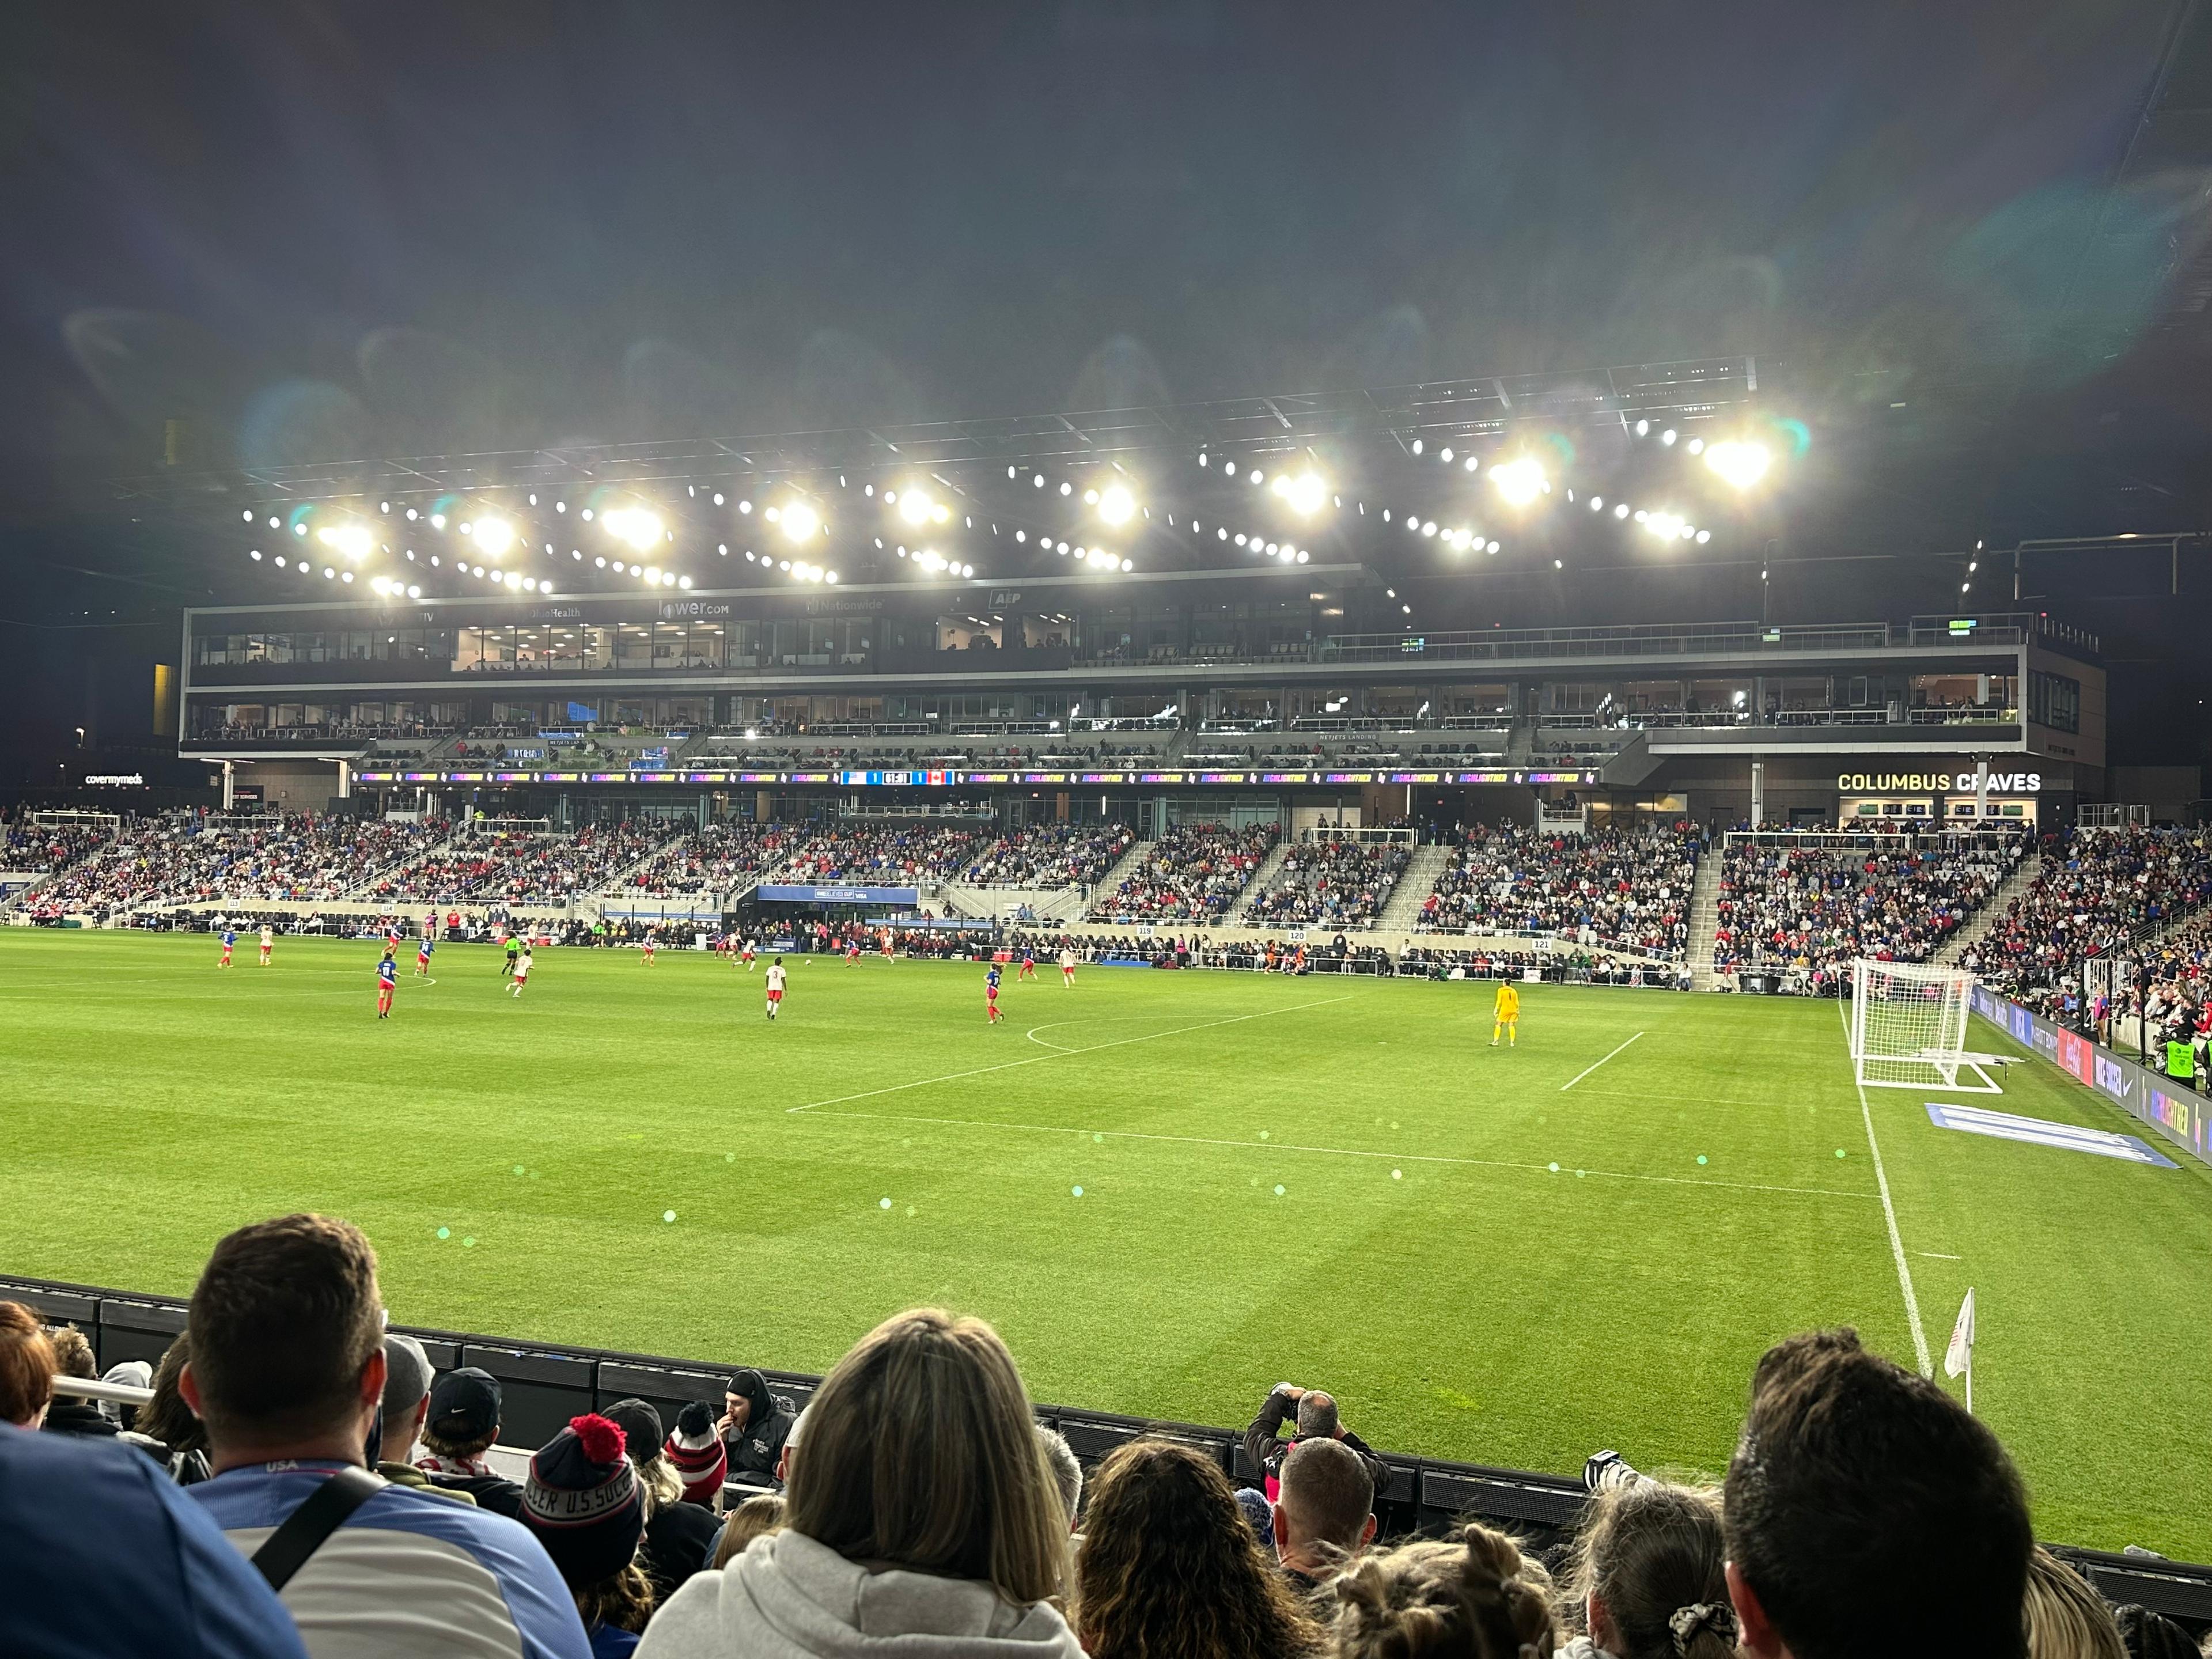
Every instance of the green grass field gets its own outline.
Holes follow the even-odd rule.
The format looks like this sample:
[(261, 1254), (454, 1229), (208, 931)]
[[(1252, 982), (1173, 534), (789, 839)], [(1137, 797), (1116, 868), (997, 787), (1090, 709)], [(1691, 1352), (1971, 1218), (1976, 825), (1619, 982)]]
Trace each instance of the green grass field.
[[(378, 1246), (387, 1301), (399, 1321), (814, 1371), (897, 1307), (937, 1302), (984, 1314), (1008, 1337), (1037, 1399), (1237, 1426), (1280, 1377), (1334, 1389), (1352, 1425), (1381, 1447), (1565, 1473), (1609, 1444), (1644, 1467), (1718, 1472), (1731, 1449), (1753, 1360), (1784, 1333), (1845, 1322), (1908, 1365), (1916, 1356), (1904, 1292), (1835, 1004), (1530, 987), (1518, 1050), (1491, 1049), (1488, 987), (1086, 969), (1077, 988), (1007, 983), (1006, 1026), (985, 1028), (979, 967), (797, 958), (783, 1020), (763, 1021), (759, 977), (691, 953), (544, 952), (525, 1000), (509, 998), (489, 948), (441, 947), (434, 985), (403, 979), (393, 1020), (374, 1020), (373, 945), (280, 939), (275, 967), (217, 970), (209, 939), (0, 929), (0, 1125), (7, 1150), (0, 1271), (182, 1294), (216, 1237), (242, 1221), (304, 1207), (353, 1218)], [(1869, 1107), (1929, 1346), (1938, 1354), (1968, 1285), (1981, 1304), (1977, 1404), (2023, 1464), (2045, 1537), (2212, 1560), (2212, 1464), (2198, 1394), (2212, 1343), (2212, 1171), (2160, 1169), (1934, 1128), (1917, 1091), (1869, 1090)], [(2132, 1121), (2039, 1064), (2008, 1071), (2004, 1110), (2131, 1131)], [(2009, 1047), (1978, 1021), (1972, 1042)]]

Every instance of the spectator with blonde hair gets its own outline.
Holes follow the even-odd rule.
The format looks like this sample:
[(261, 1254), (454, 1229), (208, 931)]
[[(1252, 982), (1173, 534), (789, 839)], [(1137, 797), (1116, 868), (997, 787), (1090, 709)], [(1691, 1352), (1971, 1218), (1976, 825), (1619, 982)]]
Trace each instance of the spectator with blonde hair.
[(1561, 1651), (1566, 1659), (1731, 1659), (1737, 1622), (1728, 1593), (1718, 1495), (1640, 1478), (1603, 1487), (1590, 1498), (1569, 1559), (1563, 1604), (1570, 1619), (1580, 1617), (1585, 1632)]
[(785, 1499), (779, 1493), (758, 1493), (744, 1500), (732, 1511), (717, 1538), (710, 1566), (718, 1571), (726, 1566), (754, 1540), (781, 1528), (785, 1519)]
[(1263, 1553), (1218, 1464), (1187, 1444), (1146, 1438), (1120, 1447), (1105, 1460), (1091, 1481), (1078, 1562), (1073, 1623), (1091, 1659), (1281, 1659), (1318, 1648), (1321, 1632), (1304, 1613), (1289, 1583)]
[(2039, 1544), (2030, 1557), (2025, 1607), (2028, 1659), (2129, 1659), (2114, 1613), (2082, 1575)]
[(52, 1400), (57, 1364), (53, 1346), (36, 1314), (21, 1304), (0, 1300), (0, 1422), (33, 1431), (43, 1424)]
[(1334, 1628), (1336, 1659), (1516, 1659), (1553, 1653), (1557, 1635), (1546, 1588), (1509, 1538), (1471, 1523), (1448, 1540), (1418, 1541), (1366, 1556), (1331, 1583), (1337, 1611)]
[(1064, 1589), (1067, 1557), (1065, 1517), (1036, 1435), (1030, 1401), (1010, 1353), (984, 1322), (921, 1309), (887, 1319), (839, 1360), (808, 1406), (805, 1455), (790, 1464), (784, 1528), (750, 1543), (726, 1571), (695, 1576), (657, 1613), (638, 1650), (644, 1659), (814, 1659), (902, 1650), (907, 1635), (928, 1638), (929, 1651), (985, 1658), (1081, 1659), (1081, 1650), (1051, 1600)]

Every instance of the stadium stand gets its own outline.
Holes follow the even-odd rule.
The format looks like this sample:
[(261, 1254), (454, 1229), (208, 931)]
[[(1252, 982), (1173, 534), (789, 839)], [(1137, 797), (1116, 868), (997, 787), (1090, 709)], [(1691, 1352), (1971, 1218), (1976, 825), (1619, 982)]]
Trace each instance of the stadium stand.
[(111, 820), (55, 818), (50, 814), (46, 822), (34, 822), (29, 812), (11, 818), (0, 815), (0, 870), (41, 875), (63, 870), (85, 858), (112, 837), (118, 826)]
[[(1103, 1633), (1242, 1605), (1317, 1656), (1369, 1656), (1392, 1582), (1477, 1552), (1526, 1644), (1497, 1655), (1622, 1653), (1650, 1628), (1690, 1659), (1809, 1650), (1825, 1632), (1847, 1652), (1879, 1651), (1893, 1620), (1952, 1633), (2037, 1618), (2035, 1579), (2062, 1575), (2077, 1618), (2161, 1623), (2176, 1641), (2212, 1625), (2212, 1570), (2158, 1559), (2034, 1547), (2021, 1482), (1997, 1437), (1936, 1385), (1864, 1351), (1847, 1329), (1789, 1337), (1758, 1362), (1745, 1440), (1763, 1459), (1755, 1480), (1741, 1451), (1720, 1493), (1675, 1487), (1601, 1450), (1575, 1480), (1373, 1450), (1348, 1433), (1330, 1395), (1279, 1383), (1245, 1432), (1031, 1403), (1008, 1352), (983, 1322), (919, 1309), (886, 1319), (822, 1377), (415, 1328), (378, 1338), (381, 1297), (368, 1241), (342, 1221), (298, 1215), (242, 1228), (220, 1243), (191, 1302), (35, 1280), (0, 1279), (1, 1535), (19, 1567), (86, 1571), (82, 1511), (126, 1536), (175, 1530), (183, 1512), (211, 1517), (244, 1559), (322, 1482), (371, 1462), (360, 1413), (300, 1439), (331, 1382), (384, 1366), (382, 1469), (400, 1488), (376, 1488), (280, 1593), (308, 1653), (336, 1652), (334, 1628), (404, 1630), (409, 1652), (474, 1651), (471, 1641), (565, 1656), (628, 1649), (597, 1627), (616, 1620), (644, 1656), (740, 1653), (848, 1654), (838, 1618), (802, 1641), (775, 1612), (810, 1583), (838, 1607), (859, 1573), (842, 1507), (888, 1459), (1022, 1470), (1018, 1483), (934, 1480), (924, 1510), (870, 1526), (866, 1571), (902, 1582), (867, 1602), (876, 1639), (927, 1627), (965, 1596), (1028, 1636), (1023, 1652), (1080, 1655), (1058, 1607), (1104, 1651)], [(805, 1412), (772, 1468), (694, 1481), (678, 1471), (740, 1387)], [(714, 1516), (756, 1493), (781, 1493), (783, 1515), (732, 1553), (727, 1571), (704, 1571)], [(179, 1458), (161, 1435), (197, 1421), (161, 1404), (179, 1379), (171, 1345), (189, 1321), (194, 1370), (186, 1396), (206, 1413), (213, 1462)], [(407, 1439), (473, 1417), (498, 1431), (465, 1474), (415, 1465)], [(1061, 1437), (1080, 1465), (1079, 1537), (1055, 1473), (1034, 1449), (1039, 1427)], [(87, 1630), (112, 1619), (106, 1595), (41, 1597), (49, 1626)], [(1820, 1455), (1820, 1422), (1838, 1411), (1880, 1429), (1852, 1459)], [(1826, 1562), (1848, 1549), (1864, 1571), (1814, 1575), (1789, 1598), (1761, 1595), (1801, 1553)], [(297, 1653), (244, 1571), (232, 1596), (271, 1633), (262, 1644), (208, 1650)], [(950, 1392), (890, 1383), (918, 1362), (959, 1379)], [(124, 1360), (160, 1363), (152, 1389), (115, 1380)], [(1651, 1552), (1634, 1541), (1654, 1529), (1700, 1546)], [(1194, 1579), (1186, 1556), (1219, 1553), (1221, 1574)], [(491, 1596), (463, 1589), (454, 1564), (495, 1584)], [(1181, 1540), (1172, 1564), (1146, 1545), (1166, 1530)], [(109, 1587), (136, 1569), (129, 1558), (97, 1567)], [(657, 1517), (687, 1503), (702, 1512), (680, 1527)], [(1341, 1537), (1340, 1554), (1304, 1546), (1315, 1533)], [(1721, 1582), (1722, 1531), (1741, 1583)], [(283, 1385), (240, 1386), (262, 1367)], [(283, 1422), (301, 1453), (260, 1425)], [(56, 1454), (21, 1465), (33, 1440)], [(474, 1506), (431, 1489), (482, 1493)]]
[(2165, 831), (2138, 828), (2075, 829), (2049, 841), (2037, 878), (1991, 922), (1963, 956), (1962, 963), (1999, 994), (2046, 1014), (2059, 1015), (2081, 991), (2082, 962), (2121, 950), (2132, 939), (2188, 915), (2212, 900), (2212, 836), (2204, 831)]
[(1411, 858), (1410, 848), (1401, 843), (1364, 845), (1349, 842), (1304, 842), (1290, 849), (1267, 890), (1255, 896), (1245, 914), (1247, 921), (1253, 926), (1302, 926), (1317, 924), (1335, 928), (1365, 927), (1379, 915)]
[(363, 896), (399, 903), (447, 902), (562, 903), (598, 890), (674, 837), (682, 825), (665, 820), (631, 820), (586, 826), (568, 837), (527, 829), (495, 826), (465, 828), (430, 854), (366, 885)]
[(777, 879), (800, 884), (863, 883), (900, 885), (942, 879), (957, 872), (975, 854), (982, 838), (977, 831), (949, 828), (894, 826), (845, 826), (821, 830), (807, 839), (775, 872)]
[(1182, 922), (1218, 921), (1226, 914), (1273, 848), (1279, 833), (1275, 824), (1249, 826), (1241, 830), (1217, 823), (1177, 825), (1153, 842), (1140, 868), (1094, 902), (1090, 914), (1096, 920), (1117, 923), (1153, 921)]
[(1684, 825), (1660, 833), (1636, 833), (1608, 829), (1583, 835), (1545, 833), (1518, 826), (1474, 827), (1424, 904), (1419, 926), (1425, 932), (1547, 933), (1585, 946), (1635, 950), (1679, 957), (1686, 947), (1689, 900), (1699, 852), (1699, 842)]
[(659, 848), (622, 881), (618, 890), (629, 896), (661, 899), (723, 893), (757, 879), (765, 871), (788, 856), (804, 831), (742, 820), (725, 820), (679, 836)]
[(1925, 962), (1995, 894), (2026, 853), (2025, 837), (2015, 835), (1929, 848), (1830, 847), (1819, 844), (1774, 845), (1738, 841), (1723, 853), (1713, 957), (1717, 971), (1771, 963), (1814, 969), (1832, 976), (1857, 957), (1908, 962)]
[(178, 814), (126, 821), (119, 834), (31, 896), (26, 908), (35, 920), (79, 911), (100, 915), (141, 905), (222, 902), (336, 900), (399, 866), (447, 835), (450, 826), (436, 821), (416, 823), (308, 815), (227, 819)]
[(1067, 823), (1029, 824), (981, 848), (958, 874), (961, 880), (977, 884), (1058, 888), (1091, 885), (1097, 882), (1128, 850), (1136, 836), (1125, 824), (1087, 825)]

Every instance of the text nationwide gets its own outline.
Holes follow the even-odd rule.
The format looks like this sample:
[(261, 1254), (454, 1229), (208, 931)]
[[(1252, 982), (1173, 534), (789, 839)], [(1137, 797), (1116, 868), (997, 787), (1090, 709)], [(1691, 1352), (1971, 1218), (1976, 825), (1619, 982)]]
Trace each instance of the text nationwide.
[[(1840, 774), (1836, 781), (1838, 790), (1848, 793), (1937, 793), (1972, 790), (1977, 788), (1977, 774), (1972, 768), (1957, 772), (1902, 773), (1882, 772)], [(1987, 789), (1996, 793), (2036, 793), (2043, 788), (2040, 772), (2001, 772), (1991, 770), (1987, 775)]]

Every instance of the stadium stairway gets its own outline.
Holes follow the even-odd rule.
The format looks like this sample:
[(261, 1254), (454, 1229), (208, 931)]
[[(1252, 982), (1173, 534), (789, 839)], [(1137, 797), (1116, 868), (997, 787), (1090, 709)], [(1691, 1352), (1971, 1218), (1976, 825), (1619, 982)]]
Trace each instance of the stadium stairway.
[(1955, 964), (1972, 945), (1986, 935), (1991, 922), (2007, 914), (2014, 900), (2027, 891), (2039, 872), (2043, 859), (2039, 854), (2029, 853), (1982, 908), (1960, 927), (1930, 959), (1934, 965), (1948, 966)]
[(441, 855), (467, 825), (457, 819), (449, 830), (447, 835), (428, 847), (415, 850), (406, 856), (390, 864), (364, 872), (360, 880), (343, 890), (338, 896), (340, 900), (349, 902), (361, 901), (375, 884), (407, 869)]
[(602, 900), (620, 896), (629, 878), (667, 848), (671, 842), (695, 830), (697, 826), (690, 820), (668, 820), (665, 826), (670, 830), (637, 859), (617, 872), (586, 897)]
[(1713, 953), (1717, 920), (1717, 901), (1723, 860), (1718, 849), (1709, 848), (1698, 862), (1691, 898), (1690, 928), (1686, 958), (1692, 969), (1692, 990), (1708, 991), (1714, 988)]
[(1092, 891), (1094, 895), (1111, 893), (1124, 881), (1136, 874), (1152, 854), (1158, 843), (1154, 841), (1145, 840), (1133, 842), (1124, 856), (1103, 875)]
[(1438, 878), (1450, 863), (1454, 848), (1433, 844), (1416, 847), (1409, 863), (1370, 928), (1378, 933), (1411, 933)]
[(1258, 897), (1268, 890), (1286, 859), (1291, 848), (1291, 842), (1279, 839), (1259, 867), (1240, 891), (1231, 908), (1222, 918), (1224, 924), (1232, 926), (1246, 925), (1250, 907)]

